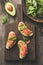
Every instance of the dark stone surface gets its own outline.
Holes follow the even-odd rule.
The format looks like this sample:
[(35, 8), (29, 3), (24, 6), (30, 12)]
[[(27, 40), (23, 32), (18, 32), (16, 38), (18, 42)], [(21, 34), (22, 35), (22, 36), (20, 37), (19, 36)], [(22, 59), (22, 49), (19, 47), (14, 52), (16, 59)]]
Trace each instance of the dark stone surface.
[[(4, 41), (4, 37), (5, 33), (4, 28), (5, 24), (4, 26), (1, 22), (2, 13), (2, 9), (1, 6), (0, 7), (0, 65), (43, 65), (43, 33), (41, 33), (40, 29), (43, 25), (43, 24), (37, 24), (36, 22), (36, 35), (37, 33), (36, 38), (36, 61), (34, 62), (6, 62), (4, 59), (4, 50), (5, 52), (4, 45), (5, 47)], [(16, 7), (18, 3), (22, 3), (21, 2), (20, 0), (14, 0), (16, 2), (15, 3)], [(11, 23), (12, 21), (12, 19), (9, 15), (10, 21)], [(2, 4), (1, 1), (3, 0), (0, 0), (0, 5), (3, 5)], [(13, 1), (13, 0), (9, 0), (9, 1)], [(9, 20), (8, 19), (8, 21), (9, 21)], [(13, 2), (13, 3), (14, 3), (14, 2)]]

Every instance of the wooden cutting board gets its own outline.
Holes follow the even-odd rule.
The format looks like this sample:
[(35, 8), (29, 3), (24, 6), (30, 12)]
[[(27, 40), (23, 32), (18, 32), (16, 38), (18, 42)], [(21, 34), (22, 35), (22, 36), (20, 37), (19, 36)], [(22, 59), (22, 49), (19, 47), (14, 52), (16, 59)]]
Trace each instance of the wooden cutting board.
[(23, 19), (23, 17), (22, 6), (20, 5), (17, 6), (17, 21), (13, 20), (15, 21), (12, 23), (6, 24), (5, 27), (5, 45), (6, 47), (7, 37), (8, 39), (8, 34), (10, 31), (14, 31), (16, 33), (17, 37), (17, 43), (16, 44), (12, 49), (8, 50), (5, 48), (5, 60), (10, 61), (19, 61), (20, 59), (19, 58), (19, 54), (18, 41), (23, 39), (22, 36), (18, 30), (18, 24), (21, 20), (22, 21), (26, 24), (28, 28), (32, 30), (34, 34), (32, 38), (31, 36), (29, 47), (28, 51), (29, 49), (28, 54), (26, 57), (27, 58), (25, 58), (21, 61), (31, 61), (35, 60), (35, 26), (32, 24), (26, 21), (30, 21), (25, 18), (26, 20)]

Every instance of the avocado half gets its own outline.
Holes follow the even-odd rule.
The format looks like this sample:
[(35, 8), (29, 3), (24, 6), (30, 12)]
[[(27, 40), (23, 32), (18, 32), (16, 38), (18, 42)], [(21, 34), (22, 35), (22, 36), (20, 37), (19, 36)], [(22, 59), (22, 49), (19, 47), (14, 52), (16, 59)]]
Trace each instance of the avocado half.
[[(6, 12), (12, 16), (15, 16), (16, 12), (16, 11), (15, 7), (12, 3), (8, 2), (5, 4), (5, 8)], [(11, 11), (10, 11), (7, 9), (9, 5), (14, 9)]]

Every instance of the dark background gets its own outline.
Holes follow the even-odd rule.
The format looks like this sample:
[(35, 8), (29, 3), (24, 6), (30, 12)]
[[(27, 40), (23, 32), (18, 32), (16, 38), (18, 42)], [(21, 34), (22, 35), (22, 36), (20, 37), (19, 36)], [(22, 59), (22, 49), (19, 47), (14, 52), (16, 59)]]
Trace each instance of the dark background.
[[(5, 35), (5, 25), (7, 24), (2, 24), (2, 22), (1, 21), (3, 20), (1, 20), (2, 16), (6, 14), (7, 15), (8, 19), (8, 23), (14, 22), (14, 19), (16, 19), (16, 17), (12, 18), (11, 16), (8, 16), (9, 15), (5, 12), (4, 7), (5, 1), (9, 1), (7, 0), (0, 0), (0, 65), (43, 65), (43, 32), (42, 34), (40, 29), (43, 28), (43, 24), (35, 23), (34, 23), (36, 26), (36, 37), (37, 41), (36, 42), (36, 60), (34, 62), (28, 61), (30, 62), (16, 62), (18, 61), (12, 62), (6, 62), (4, 58), (5, 45), (4, 39)], [(12, 1), (13, 5), (14, 3), (17, 8), (17, 4), (21, 4), (21, 0), (9, 0), (11, 3)]]

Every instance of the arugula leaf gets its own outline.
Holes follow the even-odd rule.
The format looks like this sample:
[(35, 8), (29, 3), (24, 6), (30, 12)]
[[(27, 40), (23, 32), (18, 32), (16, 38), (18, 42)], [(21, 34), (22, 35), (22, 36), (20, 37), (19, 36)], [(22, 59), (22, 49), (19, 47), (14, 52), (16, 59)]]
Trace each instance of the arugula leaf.
[(23, 35), (23, 40), (26, 41), (30, 39), (28, 37), (24, 37)]
[(43, 12), (43, 11), (42, 7), (38, 9), (37, 13), (39, 14)]
[(43, 0), (38, 0), (38, 4), (39, 2), (42, 6), (43, 4)]
[(28, 14), (33, 16), (34, 17), (38, 14), (42, 14), (43, 12), (43, 0), (26, 0), (27, 13)]
[(37, 9), (37, 4), (36, 0), (26, 0), (26, 4), (28, 11), (27, 10), (28, 14), (32, 14), (30, 15), (35, 16), (37, 14), (35, 13)]
[(35, 9), (32, 5), (31, 7), (30, 5), (29, 10), (34, 10)]

